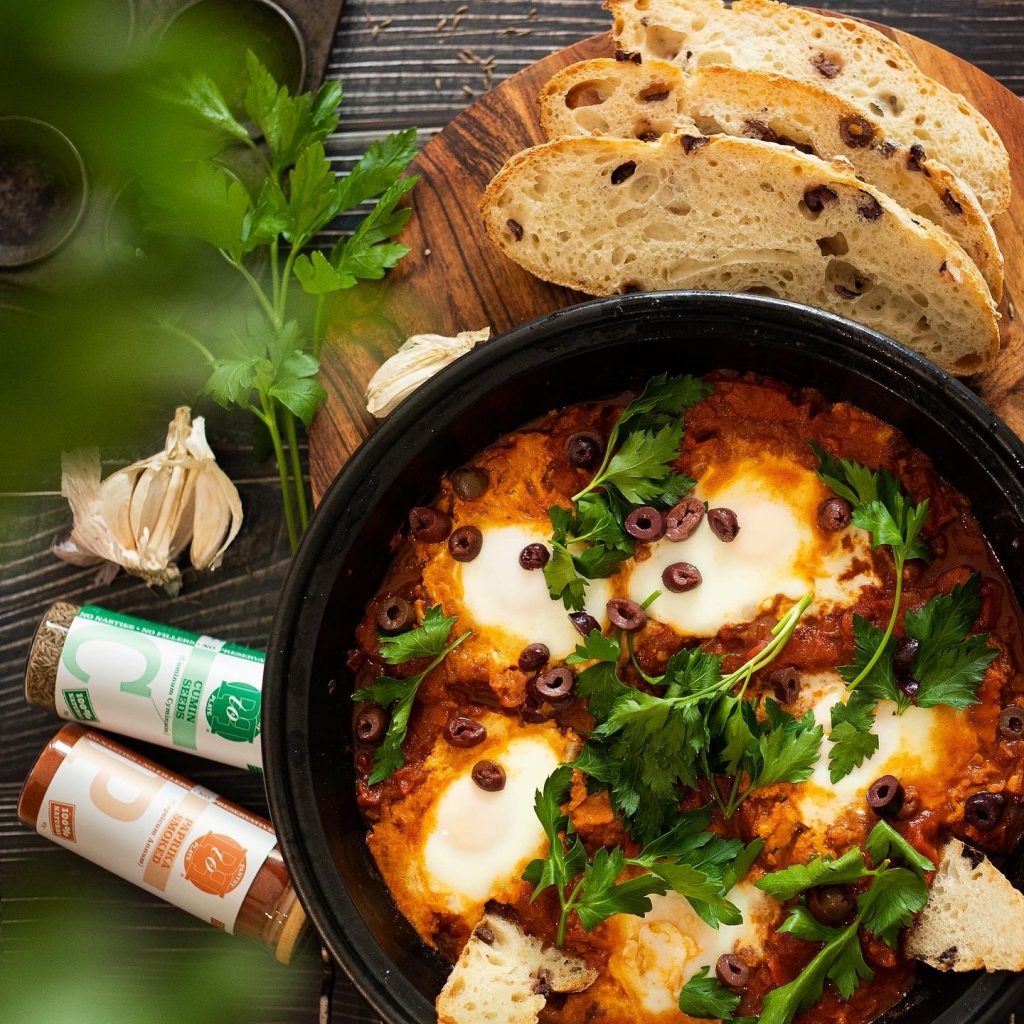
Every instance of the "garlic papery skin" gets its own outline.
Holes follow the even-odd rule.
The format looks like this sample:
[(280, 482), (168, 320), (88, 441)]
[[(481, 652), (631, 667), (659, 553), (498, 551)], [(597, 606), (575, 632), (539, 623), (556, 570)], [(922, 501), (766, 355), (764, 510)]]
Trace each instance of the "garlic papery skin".
[(476, 345), (489, 339), (490, 327), (475, 331), (464, 331), (452, 337), (435, 334), (420, 334), (409, 337), (396, 353), (380, 366), (369, 382), (366, 392), (367, 409), (374, 417), (383, 418), (423, 383), (457, 358), (471, 351)]
[(100, 577), (110, 580), (119, 567), (175, 595), (182, 584), (176, 560), (188, 546), (192, 564), (198, 570), (215, 569), (242, 526), (243, 512), (236, 488), (218, 465), (205, 437), (205, 422), (201, 416), (192, 421), (189, 407), (177, 408), (162, 451), (117, 471), (102, 481), (99, 453), (94, 449), (64, 453), (62, 460), (62, 494), (68, 499), (74, 519), (70, 536), (52, 549), (57, 556), (72, 564), (82, 566), (103, 564)]

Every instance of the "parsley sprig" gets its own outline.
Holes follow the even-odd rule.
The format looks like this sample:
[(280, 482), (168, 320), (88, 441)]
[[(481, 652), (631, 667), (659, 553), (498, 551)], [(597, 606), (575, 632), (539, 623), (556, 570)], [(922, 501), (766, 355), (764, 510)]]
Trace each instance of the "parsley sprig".
[(560, 765), (535, 795), (535, 809), (549, 842), (548, 856), (530, 862), (521, 877), (534, 886), (532, 901), (554, 886), (561, 905), (555, 945), (563, 946), (570, 915), (574, 912), (585, 931), (591, 931), (614, 914), (644, 915), (651, 910), (650, 896), (674, 892), (686, 898), (702, 918), (717, 929), (719, 923), (738, 924), (742, 919), (739, 909), (726, 898), (727, 893), (748, 870), (764, 844), (759, 840), (745, 846), (738, 840), (725, 840), (706, 830), (712, 818), (708, 807), (681, 815), (672, 829), (645, 846), (639, 854), (627, 856), (621, 847), (598, 849), (591, 858), (564, 809), (571, 785), (572, 766)]
[[(166, 332), (189, 343), (211, 369), (205, 391), (224, 407), (237, 406), (250, 412), (277, 462), (286, 527), (293, 551), (310, 518), (297, 437), (297, 420), (308, 427), (326, 393), (317, 378), (329, 296), (366, 280), (380, 280), (409, 250), (391, 240), (408, 221), (411, 211), (397, 205), (418, 179), (402, 175), (417, 150), (414, 128), (373, 143), (345, 177), (338, 179), (324, 149), (325, 139), (338, 128), (341, 84), (329, 81), (314, 93), (290, 95), (250, 51), (245, 59), (244, 110), (256, 133), (240, 122), (213, 80), (201, 73), (176, 77), (161, 93), (183, 116), (182, 162), (146, 188), (149, 227), (164, 234), (191, 236), (213, 246), (246, 284), (252, 300), (240, 311), (230, 308), (227, 327), (184, 316), (163, 323)], [(369, 202), (373, 204), (351, 235), (342, 238), (328, 253), (302, 251), (333, 218)], [(225, 337), (228, 345), (209, 343), (209, 337)]]
[(902, 715), (913, 702), (924, 709), (944, 705), (961, 710), (978, 703), (977, 691), (989, 666), (999, 652), (988, 644), (988, 634), (968, 635), (981, 611), (981, 576), (975, 573), (964, 584), (956, 584), (949, 595), (937, 595), (916, 611), (907, 611), (904, 616), (904, 634), (919, 643), (908, 676), (918, 685), (914, 699), (898, 683), (894, 661), (897, 643), (893, 635), (883, 642), (882, 631), (865, 619), (854, 617), (855, 664), (838, 669), (846, 681), (857, 678), (877, 651), (882, 651), (846, 704), (839, 703), (832, 708), (831, 750), (829, 755), (830, 777), (836, 783), (878, 749), (878, 738), (872, 733), (878, 700), (892, 701), (896, 715)]
[(927, 499), (914, 506), (902, 491), (896, 478), (886, 469), (873, 470), (852, 460), (836, 459), (817, 443), (809, 442), (819, 462), (817, 474), (824, 484), (851, 503), (853, 523), (870, 533), (873, 547), (889, 546), (894, 561), (895, 587), (893, 606), (888, 623), (876, 647), (848, 684), (849, 689), (854, 689), (868, 676), (882, 657), (893, 632), (899, 614), (903, 584), (903, 567), (909, 559), (928, 559), (928, 551), (918, 536), (927, 518), (929, 503)]
[(390, 722), (384, 739), (375, 751), (373, 770), (367, 782), (371, 785), (381, 782), (405, 763), (401, 745), (406, 735), (410, 715), (419, 687), (428, 674), (472, 634), (468, 630), (449, 642), (449, 637), (457, 616), (445, 617), (440, 605), (428, 609), (420, 626), (401, 634), (380, 639), (381, 655), (388, 664), (395, 666), (419, 659), (430, 658), (430, 662), (419, 672), (405, 679), (381, 676), (370, 686), (354, 692), (351, 699), (358, 702), (371, 702), (384, 707), (392, 707)]
[[(577, 688), (598, 723), (574, 765), (608, 790), (614, 807), (623, 816), (632, 834), (640, 841), (650, 841), (671, 827), (677, 813), (680, 786), (696, 788), (700, 777), (707, 779), (716, 802), (727, 819), (753, 791), (780, 782), (795, 782), (807, 779), (817, 759), (822, 733), (810, 714), (798, 719), (766, 700), (760, 720), (752, 703), (743, 699), (753, 675), (771, 663), (782, 651), (812, 599), (808, 595), (790, 609), (773, 629), (773, 637), (766, 647), (732, 673), (722, 673), (723, 659), (698, 648), (681, 650), (671, 657), (661, 677), (644, 676), (649, 685), (666, 687), (660, 696), (623, 684), (617, 669), (624, 652), (621, 637), (606, 637), (594, 630), (566, 661), (571, 664), (593, 662), (578, 675)], [(717, 781), (719, 773), (733, 776), (728, 794), (721, 794)]]
[(674, 468), (684, 433), (683, 413), (711, 393), (711, 386), (692, 376), (670, 377), (666, 373), (650, 379), (641, 395), (626, 406), (611, 430), (601, 464), (589, 483), (571, 498), (573, 509), (549, 508), (553, 529), (551, 543), (552, 556), (543, 570), (552, 600), (562, 600), (567, 609), (583, 610), (588, 580), (606, 577), (615, 572), (618, 564), (633, 553), (633, 543), (622, 524), (632, 506), (648, 504), (661, 508), (671, 507), (694, 486), (694, 481)]
[[(858, 931), (863, 928), (894, 949), (901, 929), (909, 927), (928, 899), (928, 889), (923, 878), (935, 866), (885, 822), (878, 822), (867, 839), (866, 851), (875, 867), (868, 867), (863, 850), (855, 847), (837, 859), (817, 857), (807, 864), (764, 875), (755, 885), (782, 903), (801, 895), (811, 888), (828, 885), (871, 882), (857, 897), (855, 917), (850, 923), (838, 926), (823, 925), (812, 916), (804, 899), (792, 907), (780, 931), (805, 941), (825, 944), (794, 980), (766, 994), (758, 1024), (786, 1024), (821, 998), (826, 980), (832, 982), (841, 1000), (848, 1001), (861, 981), (870, 981), (875, 975), (863, 957)], [(680, 996), (680, 1007), (692, 1016), (720, 1018), (727, 1021), (740, 1001), (705, 970), (686, 983)]]

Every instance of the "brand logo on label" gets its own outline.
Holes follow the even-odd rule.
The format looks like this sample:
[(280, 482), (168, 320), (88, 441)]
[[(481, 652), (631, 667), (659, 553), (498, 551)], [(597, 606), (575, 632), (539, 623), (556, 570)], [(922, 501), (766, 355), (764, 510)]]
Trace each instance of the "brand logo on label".
[(73, 718), (80, 721), (98, 722), (99, 719), (92, 705), (88, 689), (63, 689), (62, 693), (66, 704)]
[(225, 681), (221, 683), (211, 696), (206, 708), (206, 718), (212, 733), (234, 742), (253, 742), (260, 731), (261, 693), (256, 687), (242, 682)]
[(244, 875), (246, 867), (246, 850), (237, 841), (223, 834), (209, 832), (192, 843), (186, 852), (184, 860), (184, 877), (201, 891), (217, 896), (224, 897), (238, 885)]
[(55, 801), (49, 801), (49, 822), (53, 837), (76, 843), (75, 826), (75, 804)]

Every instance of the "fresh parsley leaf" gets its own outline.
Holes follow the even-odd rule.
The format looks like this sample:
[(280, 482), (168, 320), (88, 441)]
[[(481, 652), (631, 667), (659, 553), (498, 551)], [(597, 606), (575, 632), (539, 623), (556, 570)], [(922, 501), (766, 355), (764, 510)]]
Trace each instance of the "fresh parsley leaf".
[(522, 878), (535, 886), (531, 901), (535, 900), (547, 888), (557, 886), (563, 903), (565, 887), (583, 870), (587, 860), (586, 852), (562, 806), (568, 799), (572, 775), (571, 766), (563, 765), (556, 769), (535, 794), (535, 812), (547, 836), (549, 847), (548, 856), (530, 861), (523, 873)]
[(629, 914), (642, 917), (652, 909), (650, 894), (665, 894), (667, 886), (661, 878), (651, 874), (644, 874), (620, 882), (616, 881), (625, 868), (625, 855), (619, 847), (611, 851), (601, 846), (596, 852), (592, 861), (584, 869), (581, 890), (574, 908), (584, 929), (589, 932), (614, 914)]
[(339, 208), (344, 211), (350, 210), (379, 195), (394, 184), (415, 156), (417, 147), (417, 131), (411, 128), (391, 135), (381, 141), (374, 141), (348, 174), (340, 180), (338, 192)]
[(769, 992), (764, 999), (758, 1024), (789, 1024), (797, 1014), (810, 1007), (821, 998), (826, 980), (834, 981), (841, 995), (845, 992), (848, 999), (859, 979), (870, 980), (874, 974), (864, 961), (857, 935), (857, 925), (853, 924), (844, 929), (838, 936), (826, 944), (797, 977), (787, 984)]
[(781, 933), (789, 934), (798, 939), (815, 942), (829, 942), (839, 937), (843, 929), (823, 924), (812, 915), (806, 905), (802, 903), (791, 909), (789, 916), (778, 929)]
[(674, 473), (673, 464), (678, 457), (683, 434), (683, 423), (679, 421), (666, 425), (657, 431), (637, 431), (629, 434), (620, 449), (612, 457), (606, 469), (596, 479), (596, 484), (608, 490), (613, 489), (628, 507), (656, 502), (662, 504), (673, 503), (694, 485), (693, 481)]
[(587, 700), (590, 713), (600, 722), (606, 717), (617, 699), (629, 689), (619, 680), (617, 671), (621, 650), (621, 643), (618, 639), (603, 636), (598, 630), (594, 630), (566, 659), (566, 664), (573, 666), (595, 662), (577, 674), (576, 689), (578, 696)]
[(369, 687), (358, 690), (352, 696), (353, 701), (374, 703), (386, 707), (391, 706), (391, 715), (385, 738), (375, 750), (373, 768), (367, 783), (373, 785), (384, 780), (405, 763), (402, 747), (417, 692), (424, 679), (444, 658), (471, 634), (467, 631), (449, 643), (448, 638), (457, 617), (445, 617), (441, 606), (435, 606), (427, 611), (420, 626), (405, 633), (381, 639), (381, 654), (390, 665), (399, 665), (419, 658), (432, 657), (431, 661), (422, 671), (404, 679), (381, 676)]
[(866, 877), (871, 873), (865, 864), (863, 851), (855, 846), (838, 858), (816, 857), (804, 865), (793, 865), (783, 870), (763, 875), (754, 885), (781, 903), (812, 887), (850, 883)]
[(981, 576), (975, 572), (965, 584), (957, 584), (948, 596), (935, 596), (918, 611), (908, 611), (905, 616), (905, 634), (919, 641), (919, 648), (911, 668), (911, 674), (919, 683), (917, 702), (922, 708), (944, 704), (960, 710), (978, 703), (977, 690), (989, 666), (999, 652), (988, 645), (988, 635), (967, 636), (981, 611)]
[(897, 646), (897, 639), (876, 626), (865, 617), (855, 614), (853, 618), (853, 631), (855, 643), (854, 661), (852, 665), (838, 667), (838, 673), (851, 686), (859, 677), (859, 686), (875, 700), (884, 699), (898, 703), (908, 700), (897, 685), (895, 677), (894, 658)]
[(293, 265), (295, 274), (306, 293), (313, 295), (324, 295), (356, 286), (357, 279), (353, 274), (341, 271), (333, 266), (320, 250), (316, 250), (310, 255), (300, 254)]
[[(851, 503), (854, 524), (870, 532), (873, 546), (889, 546), (894, 560), (895, 590), (893, 605), (887, 626), (880, 634), (874, 647), (857, 663), (856, 673), (841, 672), (852, 690), (872, 676), (879, 664), (884, 678), (876, 678), (870, 692), (877, 696), (879, 687), (888, 684), (891, 673), (891, 659), (894, 652), (893, 632), (899, 613), (903, 587), (903, 566), (908, 559), (928, 559), (927, 548), (920, 539), (920, 533), (928, 515), (929, 504), (927, 498), (915, 506), (903, 493), (896, 478), (886, 469), (873, 470), (854, 461), (837, 459), (812, 441), (810, 445), (819, 461), (818, 475), (822, 482)], [(858, 640), (858, 654), (862, 648)]]
[(908, 927), (913, 924), (915, 914), (923, 908), (928, 899), (928, 888), (918, 873), (903, 867), (884, 869), (877, 874), (870, 888), (858, 897), (859, 918), (861, 925), (891, 947), (895, 948), (899, 930)]
[(713, 390), (712, 386), (701, 380), (690, 375), (670, 377), (665, 373), (650, 378), (641, 394), (628, 405), (619, 418), (617, 425), (620, 433), (625, 431), (658, 429), (677, 420), (690, 408), (711, 394)]
[(301, 248), (311, 237), (334, 217), (338, 209), (338, 190), (333, 170), (320, 142), (314, 142), (301, 151), (289, 175), (290, 186), (288, 201), (289, 225), (283, 233), (285, 238), (297, 248)]
[(852, 693), (846, 703), (839, 702), (831, 708), (831, 730), (829, 737), (831, 748), (829, 754), (829, 773), (831, 782), (836, 783), (873, 755), (879, 747), (878, 737), (872, 732), (876, 700), (859, 689)]
[(224, 135), (229, 141), (251, 143), (249, 132), (233, 115), (219, 87), (207, 74), (197, 71), (189, 75), (175, 74), (165, 89), (161, 90), (162, 95), (173, 103), (186, 109), (203, 125)]
[(750, 758), (752, 769), (746, 793), (782, 782), (801, 782), (809, 778), (818, 759), (823, 730), (815, 721), (813, 713), (809, 711), (799, 719), (777, 708), (774, 701), (768, 700), (765, 707), (776, 708), (775, 718), (769, 731), (764, 732), (758, 737), (756, 758)]
[(398, 665), (420, 658), (435, 657), (445, 649), (451, 630), (457, 620), (457, 616), (445, 617), (441, 605), (436, 605), (427, 610), (420, 625), (412, 630), (395, 636), (381, 637), (380, 642), (381, 655), (389, 664)]
[(709, 975), (710, 968), (706, 966), (688, 980), (681, 990), (679, 998), (679, 1009), (687, 1015), (700, 1019), (722, 1019), (729, 1020), (741, 1001), (741, 996), (719, 982), (717, 978)]
[(920, 853), (885, 821), (879, 821), (869, 835), (865, 848), (873, 864), (880, 865), (885, 859), (897, 859), (916, 872), (922, 880), (927, 872), (934, 871), (935, 867), (931, 860)]

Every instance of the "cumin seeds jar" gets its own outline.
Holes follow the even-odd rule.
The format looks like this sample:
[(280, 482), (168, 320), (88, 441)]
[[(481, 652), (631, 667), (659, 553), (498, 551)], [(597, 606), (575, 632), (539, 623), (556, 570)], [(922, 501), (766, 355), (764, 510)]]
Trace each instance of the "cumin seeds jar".
[(260, 736), (263, 653), (95, 607), (58, 602), (44, 614), (33, 639), (25, 673), (25, 694), (30, 703), (55, 711), (59, 716), (160, 745), (180, 749), (217, 762), (254, 771), (262, 771)]
[(288, 963), (305, 928), (306, 917), (291, 884), (271, 826), (205, 789), (127, 750), (104, 735), (69, 723), (47, 744), (25, 783), (17, 806), (20, 819), (43, 836), (227, 932), (245, 936), (269, 947), (280, 962)]

